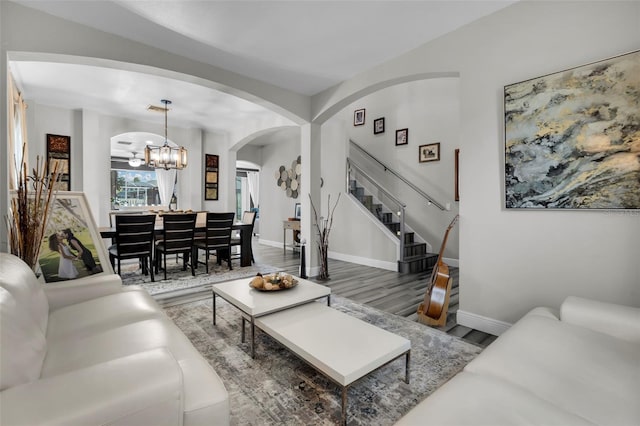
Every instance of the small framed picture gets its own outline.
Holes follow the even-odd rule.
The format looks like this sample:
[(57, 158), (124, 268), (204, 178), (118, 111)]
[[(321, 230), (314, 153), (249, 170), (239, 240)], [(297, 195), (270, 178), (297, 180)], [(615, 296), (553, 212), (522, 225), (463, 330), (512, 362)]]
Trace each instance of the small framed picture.
[(404, 128), (406, 129), (402, 129), (396, 130), (396, 139), (395, 144), (396, 146), (400, 145), (404, 145), (408, 144), (408, 128)]
[(365, 123), (365, 109), (359, 109), (354, 111), (354, 126), (358, 126), (366, 124)]
[(419, 146), (419, 162), (423, 162), (438, 161), (440, 160), (440, 143), (435, 143), (429, 144)]
[(384, 117), (373, 120), (375, 121), (374, 122), (374, 134), (379, 134), (384, 133), (385, 129), (385, 121)]

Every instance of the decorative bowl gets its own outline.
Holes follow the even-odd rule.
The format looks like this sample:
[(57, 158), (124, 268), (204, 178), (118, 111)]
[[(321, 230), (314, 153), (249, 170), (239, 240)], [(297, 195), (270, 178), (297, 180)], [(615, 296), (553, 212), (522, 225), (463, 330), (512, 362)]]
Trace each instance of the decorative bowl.
[(277, 273), (263, 276), (259, 274), (250, 281), (249, 286), (259, 291), (269, 292), (272, 291), (286, 290), (295, 287), (299, 282), (289, 274), (281, 274)]

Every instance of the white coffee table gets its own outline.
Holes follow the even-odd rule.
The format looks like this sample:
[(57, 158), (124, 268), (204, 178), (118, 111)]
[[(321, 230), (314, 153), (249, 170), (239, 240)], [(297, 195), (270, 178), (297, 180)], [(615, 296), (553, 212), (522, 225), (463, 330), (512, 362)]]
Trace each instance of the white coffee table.
[[(298, 281), (298, 285), (290, 289), (275, 291), (258, 291), (249, 286), (250, 278), (245, 278), (212, 285), (213, 295), (213, 324), (216, 325), (216, 296), (219, 296), (234, 306), (247, 316), (251, 324), (251, 356), (255, 358), (255, 319), (267, 315), (304, 304), (326, 297), (328, 306), (330, 303), (331, 288), (300, 278), (295, 277)], [(244, 316), (243, 318), (242, 334), (243, 333), (242, 341), (244, 341)]]
[(346, 423), (347, 390), (350, 385), (361, 378), (402, 356), (406, 355), (405, 372), (405, 381), (409, 384), (409, 369), (411, 344), (409, 340), (320, 303), (309, 303), (258, 318), (254, 321), (256, 326), (275, 339), (342, 388), (342, 424)]

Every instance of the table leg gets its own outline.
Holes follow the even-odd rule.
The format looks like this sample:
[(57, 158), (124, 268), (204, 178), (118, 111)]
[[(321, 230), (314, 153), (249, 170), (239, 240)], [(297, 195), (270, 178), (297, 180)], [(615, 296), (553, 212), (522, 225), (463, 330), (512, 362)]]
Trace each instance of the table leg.
[(342, 399), (341, 420), (341, 424), (346, 426), (347, 422), (347, 391), (348, 387), (344, 386), (342, 388)]
[(241, 267), (251, 266), (251, 262), (252, 250), (251, 246), (252, 244), (252, 238), (251, 233), (247, 230), (241, 229), (240, 233), (241, 243)]
[(241, 343), (244, 343), (245, 341), (245, 324), (246, 320), (245, 320), (244, 316), (242, 316), (241, 333)]
[(405, 381), (408, 385), (410, 382), (410, 352), (409, 350), (406, 354), (406, 366), (405, 377)]
[(251, 320), (251, 355), (252, 359), (255, 359), (255, 321), (252, 315)]
[(213, 324), (215, 327), (216, 323), (216, 295), (217, 294), (213, 293), (213, 304), (212, 302), (213, 308)]
[(283, 231), (283, 251), (286, 256), (286, 228), (284, 228)]

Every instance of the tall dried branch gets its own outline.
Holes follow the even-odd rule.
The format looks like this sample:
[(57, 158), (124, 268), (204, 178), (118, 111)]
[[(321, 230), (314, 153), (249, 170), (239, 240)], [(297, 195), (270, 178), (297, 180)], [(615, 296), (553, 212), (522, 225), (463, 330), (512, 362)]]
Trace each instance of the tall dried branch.
[[(35, 271), (49, 215), (55, 199), (55, 185), (59, 178), (58, 163), (54, 165), (52, 172), (47, 174), (47, 163), (38, 157), (31, 176), (27, 174), (25, 160), (21, 161), (20, 167), (15, 168), (18, 172), (17, 190), (11, 196), (10, 212), (7, 217), (8, 236), (11, 253), (21, 258)], [(23, 144), (22, 158), (25, 159), (26, 144)]]

